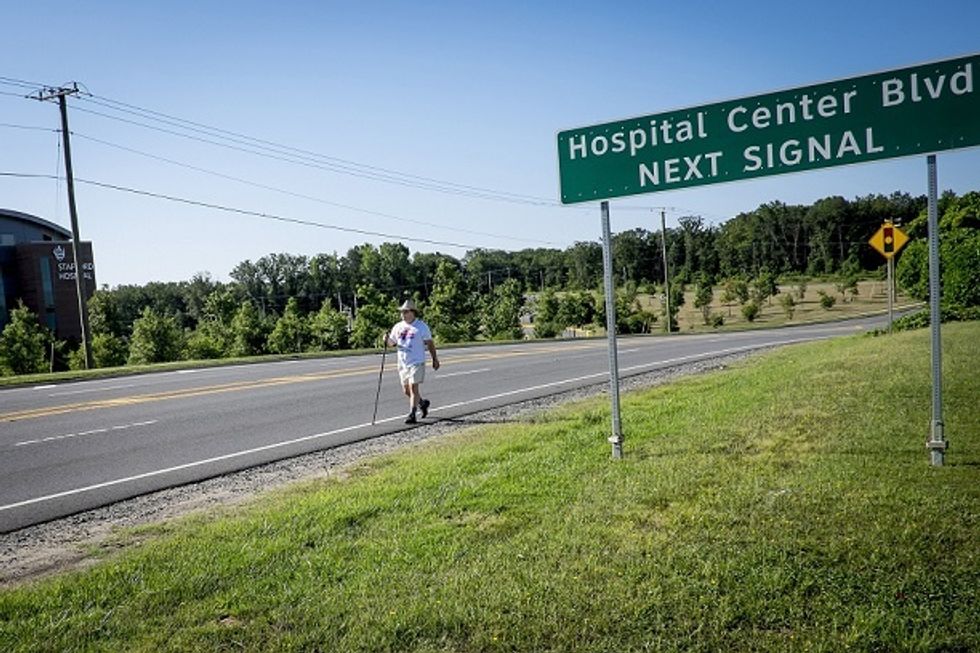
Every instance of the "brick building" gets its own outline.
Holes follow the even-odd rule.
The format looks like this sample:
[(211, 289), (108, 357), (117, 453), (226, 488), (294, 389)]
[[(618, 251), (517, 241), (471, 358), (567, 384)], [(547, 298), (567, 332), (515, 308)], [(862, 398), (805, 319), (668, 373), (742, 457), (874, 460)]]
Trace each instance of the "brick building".
[[(20, 299), (38, 316), (39, 322), (53, 331), (58, 339), (80, 341), (80, 333), (72, 242), (70, 231), (36, 216), (0, 208), (0, 331), (8, 324), (10, 312)], [(96, 285), (91, 242), (82, 242), (80, 255), (83, 274), (83, 288), (86, 298), (91, 297)]]

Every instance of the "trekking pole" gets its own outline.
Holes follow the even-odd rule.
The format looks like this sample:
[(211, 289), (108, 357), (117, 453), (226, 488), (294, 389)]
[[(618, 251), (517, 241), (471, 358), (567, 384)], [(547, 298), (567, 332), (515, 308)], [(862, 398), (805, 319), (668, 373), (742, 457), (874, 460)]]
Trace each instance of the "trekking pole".
[(383, 340), (383, 353), (381, 365), (379, 373), (377, 390), (371, 425), (375, 424), (378, 408), (383, 375), (387, 349), (387, 336), (385, 336)]

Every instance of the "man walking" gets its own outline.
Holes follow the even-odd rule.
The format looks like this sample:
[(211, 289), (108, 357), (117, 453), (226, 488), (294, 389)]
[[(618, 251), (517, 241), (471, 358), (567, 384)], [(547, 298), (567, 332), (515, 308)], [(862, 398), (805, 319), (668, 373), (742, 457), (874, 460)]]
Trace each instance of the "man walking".
[(419, 387), (424, 381), (425, 371), (425, 352), (427, 348), (432, 359), (433, 370), (438, 370), (440, 365), (430, 329), (426, 323), (417, 318), (415, 302), (409, 299), (404, 302), (400, 308), (402, 321), (395, 325), (386, 337), (386, 342), (398, 349), (398, 367), (400, 379), (405, 394), (409, 400), (410, 412), (405, 421), (406, 424), (417, 424), (416, 412), (420, 409), (422, 418), (427, 417), (430, 401), (421, 397)]

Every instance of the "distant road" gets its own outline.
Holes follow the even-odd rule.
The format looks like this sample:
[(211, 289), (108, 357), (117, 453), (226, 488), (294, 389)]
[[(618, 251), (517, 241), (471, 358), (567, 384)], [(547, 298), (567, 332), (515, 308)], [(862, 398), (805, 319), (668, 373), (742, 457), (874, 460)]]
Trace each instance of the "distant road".
[[(381, 356), (359, 356), (232, 366), (0, 390), (0, 532), (5, 532), (148, 492), (403, 429), (405, 408), (391, 356), (386, 370), (377, 425), (370, 424)], [(601, 382), (609, 377), (605, 339), (446, 349), (440, 355), (443, 367), (436, 373), (430, 368), (423, 388), (434, 404), (428, 421), (462, 416), (480, 410)], [(828, 324), (732, 333), (625, 338), (618, 341), (622, 376), (762, 347), (836, 337), (881, 326), (885, 318), (875, 317)]]

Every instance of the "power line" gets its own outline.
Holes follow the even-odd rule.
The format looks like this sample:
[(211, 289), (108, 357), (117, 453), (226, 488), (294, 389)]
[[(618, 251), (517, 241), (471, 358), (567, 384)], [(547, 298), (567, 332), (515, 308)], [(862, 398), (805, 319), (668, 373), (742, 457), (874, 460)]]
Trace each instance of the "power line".
[[(401, 186), (473, 198), (555, 208), (591, 211), (595, 207), (579, 205), (565, 205), (551, 199), (448, 181), (335, 157), (216, 127), (90, 93), (86, 91), (79, 99), (111, 110), (167, 125), (190, 133), (185, 133), (80, 107), (75, 109), (105, 118), (208, 144), (294, 164)], [(659, 207), (619, 206), (616, 211), (641, 211), (666, 210), (672, 212), (707, 215), (697, 210), (680, 207)], [(42, 84), (0, 76), (0, 80), (30, 88), (42, 86)], [(215, 137), (229, 142), (214, 141)], [(194, 136), (194, 132), (208, 137)], [(6, 95), (20, 96), (16, 92)], [(536, 241), (549, 244), (550, 241)]]
[(0, 123), (0, 127), (14, 129), (60, 133), (60, 129), (45, 127), (28, 125), (24, 125), (8, 123)]
[(15, 78), (6, 77), (0, 76), (0, 84), (16, 87), (34, 90), (42, 88), (45, 86), (44, 84), (32, 82)]
[(262, 146), (247, 144), (248, 146), (225, 143), (189, 133), (185, 133), (76, 106), (76, 110), (124, 123), (232, 150), (315, 169), (338, 173), (374, 181), (379, 181), (421, 190), (426, 190), (479, 199), (495, 200), (528, 205), (561, 206), (555, 202), (543, 200), (525, 200), (482, 192), (441, 186), (435, 184), (392, 177), (379, 172), (357, 170), (343, 165), (314, 160), (309, 157), (276, 151)]
[(553, 241), (515, 237), (449, 226), (407, 218), (389, 213), (358, 207), (265, 184), (179, 161), (72, 131), (72, 135), (92, 142), (184, 168), (255, 187), (348, 210), (418, 225), (471, 234), (521, 242), (555, 245)]
[(358, 162), (287, 145), (212, 126), (91, 94), (83, 100), (118, 111), (162, 122), (174, 126), (238, 142), (242, 139), (251, 143), (265, 146), (275, 151), (286, 151), (316, 160), (323, 160), (338, 164), (417, 181), (459, 188), (465, 190), (504, 196), (539, 202), (542, 198), (453, 182)]
[[(415, 188), (476, 198), (539, 206), (578, 210), (592, 210), (592, 207), (563, 205), (556, 200), (459, 183), (357, 162), (267, 140), (185, 119), (92, 94), (78, 98), (105, 108), (210, 137), (204, 138), (89, 109), (79, 109), (98, 116), (210, 144), (300, 165), (305, 165), (343, 174)], [(702, 213), (695, 210), (676, 207), (654, 207), (622, 206), (616, 210), (635, 211), (667, 210), (673, 212)], [(211, 140), (215, 138), (223, 139), (233, 144)]]
[[(298, 218), (292, 218), (271, 213), (256, 211), (196, 200), (97, 181), (80, 178), (75, 178), (77, 182), (96, 187), (205, 208), (283, 222), (369, 236), (381, 237), (398, 241), (416, 242), (467, 249), (479, 249), (477, 245), (429, 239), (348, 227)], [(58, 179), (57, 175), (30, 173), (0, 172), (0, 176), (17, 178)]]

